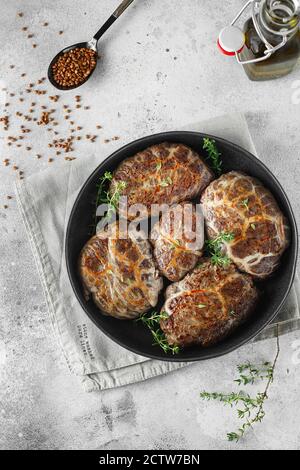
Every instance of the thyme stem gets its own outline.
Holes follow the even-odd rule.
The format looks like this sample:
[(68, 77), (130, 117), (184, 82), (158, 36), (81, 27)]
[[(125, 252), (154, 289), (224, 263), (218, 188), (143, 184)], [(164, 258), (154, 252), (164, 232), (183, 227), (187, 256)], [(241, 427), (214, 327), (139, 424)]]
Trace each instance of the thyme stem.
[[(240, 385), (253, 384), (256, 379), (268, 379), (264, 391), (259, 393), (253, 399), (249, 394), (245, 394), (242, 390), (237, 393), (233, 392), (228, 394), (203, 392), (199, 395), (202, 399), (211, 400), (216, 400), (232, 407), (237, 406), (240, 402), (243, 406), (243, 409), (237, 409), (238, 418), (244, 420), (237, 432), (228, 432), (227, 437), (229, 441), (234, 441), (238, 442), (245, 434), (248, 429), (253, 427), (254, 424), (262, 421), (265, 416), (264, 406), (265, 402), (268, 398), (268, 391), (274, 379), (274, 373), (280, 353), (279, 332), (279, 327), (277, 324), (276, 338), (277, 348), (275, 357), (272, 365), (266, 362), (263, 365), (263, 371), (258, 367), (253, 366), (249, 363), (238, 366), (240, 377), (236, 382)], [(250, 370), (250, 376), (242, 375), (245, 370)]]
[(209, 160), (210, 159), (213, 170), (219, 175), (222, 173), (222, 161), (220, 160), (221, 154), (218, 150), (216, 144), (215, 140), (207, 138), (203, 138), (203, 149), (207, 151), (208, 155)]
[(171, 352), (173, 355), (180, 353), (180, 349), (178, 346), (169, 344), (163, 332), (160, 328), (160, 321), (168, 319), (169, 315), (164, 311), (158, 313), (154, 311), (150, 315), (146, 313), (137, 319), (136, 321), (142, 321), (143, 324), (149, 328), (154, 339), (154, 343), (162, 348), (165, 353)]
[(269, 375), (269, 377), (265, 390), (262, 395), (263, 400), (262, 401), (259, 407), (259, 409), (256, 415), (257, 418), (259, 415), (263, 410), (264, 400), (268, 399), (268, 392), (270, 387), (273, 382), (274, 378), (274, 373), (275, 369), (279, 356), (280, 352), (279, 333), (279, 326), (277, 323), (276, 333), (277, 345), (277, 349), (275, 358), (273, 362), (272, 368), (272, 372)]
[(97, 209), (100, 204), (106, 204), (108, 208), (105, 217), (108, 222), (114, 213), (116, 213), (118, 204), (123, 190), (126, 188), (126, 182), (121, 181), (116, 183), (114, 190), (112, 194), (109, 193), (108, 184), (112, 181), (113, 177), (112, 172), (105, 172), (103, 176), (101, 177), (97, 186), (96, 204), (95, 221), (95, 227), (97, 223)]
[(229, 242), (234, 240), (234, 234), (226, 232), (222, 232), (214, 239), (205, 241), (205, 244), (207, 251), (211, 259), (212, 264), (220, 266), (228, 266), (231, 262), (229, 257), (222, 253), (222, 246), (224, 242)]

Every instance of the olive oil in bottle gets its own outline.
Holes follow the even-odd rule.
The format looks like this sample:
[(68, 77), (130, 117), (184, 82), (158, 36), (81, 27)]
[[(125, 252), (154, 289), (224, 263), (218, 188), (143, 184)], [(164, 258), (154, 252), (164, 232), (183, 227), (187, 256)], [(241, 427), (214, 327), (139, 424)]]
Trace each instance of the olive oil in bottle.
[[(249, 78), (254, 81), (260, 81), (273, 79), (282, 77), (290, 73), (295, 67), (300, 56), (299, 3), (297, 0), (261, 0), (260, 5), (259, 12), (256, 17), (256, 21), (259, 28), (260, 35), (252, 17), (244, 24), (245, 46), (240, 56), (245, 71)], [(267, 43), (271, 49), (278, 46), (278, 50), (272, 53), (268, 59), (260, 61), (250, 62), (254, 59), (258, 59), (263, 57), (267, 54), (266, 45)], [(282, 44), (285, 37), (286, 43)]]

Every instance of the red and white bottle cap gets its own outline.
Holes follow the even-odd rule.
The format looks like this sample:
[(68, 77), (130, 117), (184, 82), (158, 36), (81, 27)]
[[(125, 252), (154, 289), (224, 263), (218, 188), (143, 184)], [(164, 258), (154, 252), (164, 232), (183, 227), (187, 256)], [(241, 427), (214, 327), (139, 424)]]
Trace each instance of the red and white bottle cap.
[(222, 53), (229, 56), (233, 56), (237, 53), (239, 53), (243, 50), (245, 43), (245, 36), (243, 32), (239, 28), (235, 26), (228, 26), (223, 29), (220, 33), (218, 40), (218, 46)]

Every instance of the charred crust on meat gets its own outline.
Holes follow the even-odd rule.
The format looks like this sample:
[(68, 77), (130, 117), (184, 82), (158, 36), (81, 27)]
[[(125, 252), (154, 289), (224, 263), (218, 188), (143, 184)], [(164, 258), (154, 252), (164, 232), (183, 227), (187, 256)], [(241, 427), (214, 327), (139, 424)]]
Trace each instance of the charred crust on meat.
[(208, 186), (201, 197), (201, 204), (205, 219), (207, 233), (209, 238), (214, 238), (221, 232), (230, 232), (234, 234), (234, 240), (224, 243), (224, 250), (239, 269), (250, 274), (255, 278), (264, 279), (272, 274), (278, 266), (281, 256), (289, 244), (290, 237), (288, 224), (272, 194), (257, 179), (236, 171), (233, 171), (223, 175)]
[[(135, 319), (141, 314), (156, 306), (159, 293), (163, 286), (163, 283), (153, 259), (150, 245), (147, 240), (138, 240), (130, 235), (130, 239), (122, 239), (122, 234), (117, 222), (108, 226), (108, 230), (100, 232), (89, 240), (82, 250), (79, 260), (79, 270), (85, 295), (91, 295), (96, 305), (104, 314), (121, 319)], [(116, 239), (113, 235), (116, 228)]]
[(252, 314), (258, 298), (258, 291), (249, 275), (239, 272), (233, 264), (223, 267), (213, 265), (209, 259), (202, 259), (201, 264), (197, 267), (181, 281), (170, 286), (167, 290), (165, 303), (162, 310), (168, 314), (169, 318), (161, 321), (161, 328), (165, 334), (169, 344), (184, 347), (196, 344), (206, 347), (221, 341)]
[[(166, 142), (152, 146), (123, 161), (119, 166), (114, 173), (110, 188), (111, 195), (113, 193), (118, 182), (122, 181), (126, 183), (126, 187), (122, 192), (122, 196), (128, 197), (128, 204), (129, 208), (135, 204), (144, 204), (146, 208), (140, 215), (141, 218), (150, 216), (151, 204), (172, 204), (187, 200), (191, 200), (197, 197), (208, 185), (213, 180), (214, 176), (212, 172), (196, 152), (183, 144), (171, 143)], [(129, 218), (131, 221), (134, 217), (129, 214)], [(124, 215), (121, 207), (120, 214)]]
[[(201, 216), (196, 211), (195, 205), (187, 201), (172, 205), (169, 210), (165, 212), (158, 222), (154, 226), (151, 232), (150, 240), (153, 245), (153, 253), (160, 273), (168, 279), (173, 282), (179, 281), (190, 271), (195, 267), (202, 253), (204, 242), (204, 235), (197, 226), (197, 219)], [(187, 227), (184, 226), (187, 219), (190, 224), (190, 232), (187, 233)]]

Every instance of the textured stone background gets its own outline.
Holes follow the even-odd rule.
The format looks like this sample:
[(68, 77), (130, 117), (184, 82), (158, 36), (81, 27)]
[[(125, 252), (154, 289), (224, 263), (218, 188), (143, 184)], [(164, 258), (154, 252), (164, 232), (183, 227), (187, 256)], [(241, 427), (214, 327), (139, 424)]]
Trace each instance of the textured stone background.
[[(16, 176), (12, 169), (1, 165), (0, 219), (0, 449), (129, 449), (133, 448), (160, 449), (214, 449), (237, 448), (224, 439), (225, 432), (236, 429), (236, 422), (225, 408), (200, 402), (199, 395), (200, 390), (230, 390), (237, 362), (271, 360), (276, 350), (273, 340), (245, 347), (223, 358), (195, 365), (171, 375), (121, 389), (87, 395), (82, 391), (75, 377), (70, 376), (52, 332), (40, 284), (24, 229), (15, 205), (15, 200), (9, 201), (9, 210), (2, 209)], [(79, 91), (90, 110), (77, 112), (77, 121), (93, 128), (99, 121), (103, 126), (101, 137), (95, 144), (80, 143), (75, 151), (77, 158), (84, 158), (86, 153), (105, 145), (108, 153), (125, 142), (150, 133), (179, 127), (191, 122), (234, 111), (245, 111), (258, 151), (288, 192), (298, 219), (300, 211), (299, 130), (300, 105), (292, 100), (300, 86), (297, 72), (277, 82), (251, 83), (235, 62), (220, 55), (215, 46), (218, 31), (233, 18), (243, 1), (191, 0), (136, 0), (134, 5), (103, 39), (100, 45), (102, 59), (92, 80)], [(44, 75), (50, 58), (63, 46), (91, 37), (117, 4), (118, 0), (25, 0), (2, 1), (0, 20), (0, 84), (16, 94), (28, 83)], [(299, 332), (281, 338), (281, 354), (275, 380), (266, 409), (267, 415), (262, 425), (256, 427), (238, 447), (248, 449), (300, 449), (300, 409), (299, 405), (300, 369), (300, 354), (294, 352), (300, 348)], [(39, 127), (29, 135), (33, 151), (11, 150), (4, 145), (1, 132), (1, 160), (7, 156), (29, 175), (46, 167), (48, 134)], [(4, 102), (11, 101), (12, 129), (15, 111), (19, 109), (16, 98), (8, 98), (1, 91), (0, 99), (1, 115)], [(21, 30), (26, 24), (36, 36), (31, 42)], [(116, 135), (122, 137), (119, 142), (104, 144), (103, 140)], [(58, 166), (70, 163), (58, 159), (52, 164)], [(65, 94), (64, 100), (70, 103), (74, 94)], [(35, 152), (45, 156), (39, 161), (34, 159)], [(29, 79), (20, 79), (21, 72), (27, 72)], [(24, 12), (24, 18), (17, 18), (18, 11)], [(35, 50), (30, 46), (33, 41), (39, 45)], [(49, 22), (47, 29), (40, 25), (45, 21)], [(46, 84), (51, 95), (56, 91)]]

